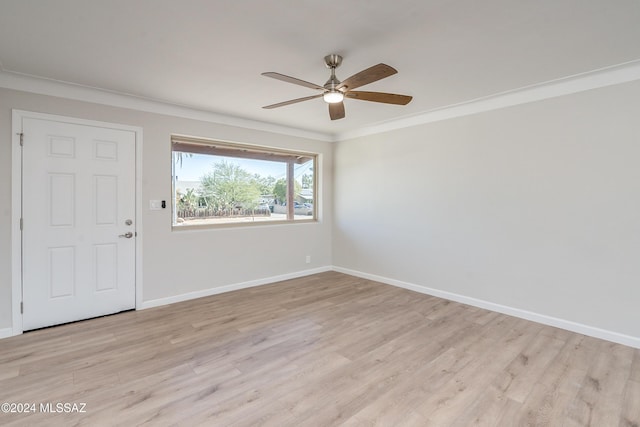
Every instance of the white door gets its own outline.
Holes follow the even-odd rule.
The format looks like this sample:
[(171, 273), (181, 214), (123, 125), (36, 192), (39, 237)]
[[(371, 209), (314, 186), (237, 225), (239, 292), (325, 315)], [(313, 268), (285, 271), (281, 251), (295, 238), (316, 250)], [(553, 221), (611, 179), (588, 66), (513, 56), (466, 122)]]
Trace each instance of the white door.
[(135, 132), (26, 117), (23, 121), (23, 256), (23, 330), (29, 330), (114, 313), (135, 307)]

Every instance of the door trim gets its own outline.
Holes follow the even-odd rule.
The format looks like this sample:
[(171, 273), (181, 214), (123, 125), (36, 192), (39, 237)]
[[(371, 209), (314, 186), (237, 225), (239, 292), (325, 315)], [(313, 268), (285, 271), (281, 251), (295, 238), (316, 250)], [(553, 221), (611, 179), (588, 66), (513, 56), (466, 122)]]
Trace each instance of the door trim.
[(143, 296), (142, 255), (143, 224), (142, 219), (142, 160), (143, 128), (139, 127), (63, 116), (12, 109), (12, 170), (11, 199), (12, 203), (11, 222), (11, 232), (12, 248), (11, 252), (12, 314), (12, 336), (23, 334), (23, 319), (20, 308), (22, 300), (22, 233), (20, 229), (20, 220), (22, 216), (22, 151), (20, 145), (20, 134), (23, 129), (23, 120), (27, 118), (48, 120), (80, 125), (108, 128), (126, 131), (135, 132), (135, 207), (137, 236), (135, 242), (135, 306), (137, 310), (142, 306)]

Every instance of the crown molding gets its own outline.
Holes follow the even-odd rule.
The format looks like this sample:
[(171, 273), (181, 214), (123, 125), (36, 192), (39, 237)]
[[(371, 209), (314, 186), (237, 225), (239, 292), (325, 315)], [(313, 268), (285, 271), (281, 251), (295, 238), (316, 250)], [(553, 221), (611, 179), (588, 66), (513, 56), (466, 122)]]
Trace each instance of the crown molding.
[(0, 87), (9, 89), (94, 103), (227, 125), (322, 141), (337, 142), (356, 138), (494, 110), (633, 81), (640, 80), (640, 59), (520, 88), (420, 113), (362, 127), (354, 130), (338, 133), (323, 133), (205, 111), (161, 101), (48, 79), (36, 77), (0, 69)]
[(432, 110), (417, 114), (379, 123), (343, 133), (334, 134), (334, 141), (341, 141), (400, 129), (484, 112), (561, 96), (604, 87), (633, 81), (640, 80), (640, 59), (629, 62), (574, 75), (496, 94)]
[(33, 93), (129, 109), (178, 117), (274, 133), (323, 141), (335, 141), (330, 134), (316, 132), (264, 122), (205, 111), (157, 100), (80, 85), (49, 79), (37, 77), (0, 69), (0, 88), (4, 88)]

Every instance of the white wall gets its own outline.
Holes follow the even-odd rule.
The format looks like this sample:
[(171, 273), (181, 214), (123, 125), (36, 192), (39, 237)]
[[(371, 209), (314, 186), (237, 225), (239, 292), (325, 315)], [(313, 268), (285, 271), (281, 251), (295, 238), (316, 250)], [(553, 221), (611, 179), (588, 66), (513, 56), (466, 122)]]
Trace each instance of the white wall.
[(640, 81), (590, 91), (337, 143), (335, 152), (333, 261), (336, 266), (557, 318), (640, 339)]
[[(205, 122), (130, 110), (4, 89), (0, 89), (0, 330), (11, 327), (11, 286), (10, 267), (11, 245), (10, 225), (11, 213), (11, 108), (143, 127), (144, 131), (142, 188), (143, 214), (143, 256), (144, 302), (229, 285), (273, 277), (331, 265), (332, 159), (333, 144), (329, 143)], [(172, 133), (182, 134), (315, 152), (320, 154), (320, 221), (316, 223), (264, 226), (193, 231), (171, 231), (171, 210), (148, 211), (148, 199), (171, 199), (171, 164), (170, 137)], [(312, 263), (306, 264), (305, 255), (311, 255)]]
[[(11, 327), (10, 237), (11, 199), (11, 108), (140, 126), (144, 129), (143, 182), (143, 246), (144, 301), (150, 301), (198, 291), (332, 265), (511, 307), (640, 338), (640, 261), (640, 119), (640, 82), (634, 82), (341, 142), (335, 144), (211, 123), (8, 90), (0, 88), (0, 330)], [(196, 231), (171, 232), (170, 211), (148, 212), (148, 199), (170, 199), (170, 155), (169, 134), (178, 133), (318, 152), (322, 155), (321, 221), (317, 223)], [(262, 251), (263, 244), (278, 242), (280, 251)], [(304, 264), (306, 254), (312, 255), (312, 264)]]

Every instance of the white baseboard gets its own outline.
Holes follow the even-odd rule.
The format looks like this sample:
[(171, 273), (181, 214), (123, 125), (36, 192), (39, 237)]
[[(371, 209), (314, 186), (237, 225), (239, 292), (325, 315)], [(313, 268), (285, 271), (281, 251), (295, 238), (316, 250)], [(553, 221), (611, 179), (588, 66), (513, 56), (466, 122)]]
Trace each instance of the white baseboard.
[(145, 301), (141, 305), (137, 307), (138, 310), (151, 308), (170, 304), (208, 296), (257, 286), (269, 284), (281, 281), (307, 276), (332, 270), (333, 269), (329, 266), (306, 270), (275, 276), (244, 282), (217, 287), (187, 293), (173, 296)]
[(445, 291), (405, 282), (385, 277), (349, 269), (337, 266), (333, 266), (334, 271), (370, 280), (453, 301), (501, 313), (574, 332), (640, 349), (640, 337), (635, 337), (578, 323), (525, 310), (511, 307)]
[(0, 339), (6, 338), (10, 337), (14, 335), (13, 330), (13, 328), (2, 328), (4, 329), (0, 329)]
[[(277, 282), (329, 271), (334, 271), (383, 283), (425, 294), (505, 314), (601, 339), (640, 349), (640, 337), (635, 337), (571, 321), (499, 304), (462, 295), (405, 282), (398, 280), (337, 266), (328, 266), (306, 270), (213, 288), (168, 297), (145, 301), (137, 309), (146, 309), (218, 294)], [(15, 335), (12, 328), (0, 329), (0, 339), (10, 337)]]

